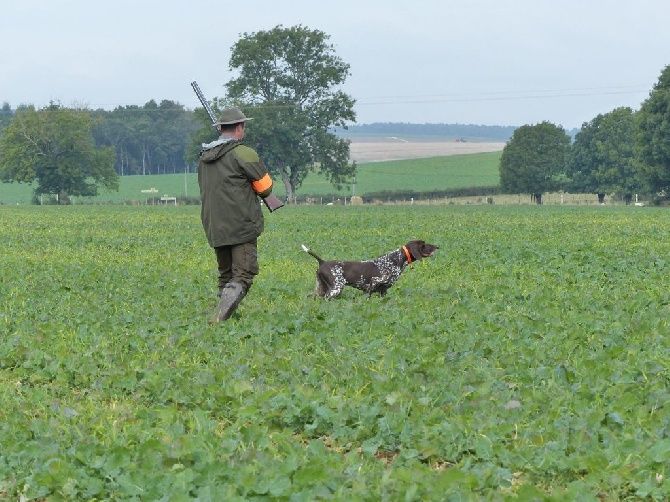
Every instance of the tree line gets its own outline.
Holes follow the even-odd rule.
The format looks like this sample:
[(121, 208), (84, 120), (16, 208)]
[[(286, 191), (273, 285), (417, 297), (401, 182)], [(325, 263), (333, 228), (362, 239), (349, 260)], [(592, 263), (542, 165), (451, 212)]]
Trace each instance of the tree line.
[(192, 171), (194, 159), (189, 159), (188, 153), (195, 133), (201, 126), (196, 114), (175, 101), (163, 100), (159, 103), (151, 99), (142, 106), (132, 105), (120, 106), (111, 111), (99, 109), (69, 108), (54, 102), (38, 110), (33, 105), (22, 105), (13, 110), (6, 102), (0, 109), (0, 180), (10, 182), (36, 183), (34, 200), (43, 194), (58, 194), (60, 202), (67, 202), (70, 195), (87, 196), (97, 195), (99, 187), (117, 189), (119, 176), (135, 174), (160, 174)]
[(96, 145), (113, 147), (116, 153), (114, 168), (118, 175), (139, 174), (159, 174), (183, 172), (192, 169), (193, 162), (188, 159), (187, 153), (191, 145), (192, 137), (201, 125), (193, 111), (185, 109), (183, 105), (171, 100), (163, 100), (157, 103), (153, 99), (141, 106), (131, 105), (117, 107), (113, 111), (96, 110), (92, 113), (96, 120), (92, 132)]
[(96, 147), (111, 147), (115, 150), (114, 169), (119, 176), (131, 174), (159, 174), (181, 172), (188, 168), (187, 153), (193, 134), (202, 126), (193, 112), (177, 102), (163, 99), (159, 104), (152, 98), (142, 106), (134, 105), (119, 106), (112, 110), (98, 109), (94, 110), (66, 108), (55, 102), (37, 111), (33, 106), (23, 105), (14, 110), (5, 102), (0, 109), (0, 133), (11, 123), (14, 117), (36, 112), (47, 123), (47, 114), (60, 109), (59, 118), (69, 114), (85, 113), (91, 116), (90, 131)]
[(596, 194), (600, 203), (604, 202), (607, 194), (620, 196), (627, 204), (631, 202), (634, 194), (643, 193), (656, 198), (670, 197), (670, 64), (662, 72), (659, 79), (637, 112), (628, 107), (620, 107), (584, 123), (572, 142), (564, 128), (547, 121), (533, 125), (525, 125), (516, 129), (503, 150), (500, 162), (501, 190), (510, 193), (528, 193), (541, 205), (543, 192), (562, 190), (567, 192)]

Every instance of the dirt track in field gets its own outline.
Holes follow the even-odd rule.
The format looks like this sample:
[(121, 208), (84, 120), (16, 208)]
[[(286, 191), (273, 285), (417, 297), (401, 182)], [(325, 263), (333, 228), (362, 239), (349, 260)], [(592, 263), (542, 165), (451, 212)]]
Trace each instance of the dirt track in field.
[(350, 145), (350, 158), (358, 163), (419, 158), (500, 151), (506, 144), (502, 142), (466, 142), (446, 141), (424, 142), (399, 141), (352, 141)]

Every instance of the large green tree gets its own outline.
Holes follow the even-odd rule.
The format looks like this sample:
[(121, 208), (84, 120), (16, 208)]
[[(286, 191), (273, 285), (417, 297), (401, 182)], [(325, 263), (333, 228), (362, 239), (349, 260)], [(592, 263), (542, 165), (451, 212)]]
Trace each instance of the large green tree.
[(527, 193), (532, 195), (537, 204), (542, 204), (542, 193), (558, 188), (560, 175), (564, 172), (566, 159), (570, 146), (570, 138), (561, 127), (546, 121), (535, 125), (527, 125), (517, 128), (503, 150), (500, 163), (500, 169), (501, 189), (511, 193)]
[(271, 172), (280, 176), (290, 198), (301, 184), (310, 169), (319, 169), (335, 185), (345, 182), (355, 174), (355, 165), (349, 162), (349, 142), (336, 136), (333, 131), (335, 127), (346, 127), (347, 123), (355, 120), (354, 100), (338, 88), (349, 76), (349, 66), (337, 56), (328, 36), (324, 32), (300, 26), (286, 28), (280, 25), (270, 30), (244, 34), (232, 48), (230, 68), (239, 74), (227, 83), (227, 98), (245, 104), (246, 111), (256, 119), (249, 127), (247, 140), (256, 146)]
[(640, 156), (642, 163), (641, 172), (652, 191), (659, 193), (664, 191), (666, 195), (670, 195), (670, 64), (664, 68), (649, 96), (643, 103), (638, 113), (639, 118), (638, 141)]
[(56, 103), (39, 110), (29, 107), (18, 109), (13, 119), (0, 138), (0, 180), (8, 182), (37, 183), (34, 195), (47, 194), (58, 194), (61, 201), (67, 201), (70, 195), (95, 196), (100, 185), (113, 189), (118, 189), (118, 178), (113, 168), (114, 152), (112, 148), (96, 148), (92, 134), (92, 119), (89, 111), (63, 108)]
[(596, 193), (600, 203), (604, 202), (605, 193), (619, 193), (628, 204), (631, 200), (633, 193), (641, 187), (636, 169), (635, 138), (637, 124), (634, 113), (629, 107), (620, 107), (606, 114), (600, 114), (589, 122), (583, 124), (570, 151), (566, 174), (570, 179), (569, 186), (571, 191), (582, 193)]

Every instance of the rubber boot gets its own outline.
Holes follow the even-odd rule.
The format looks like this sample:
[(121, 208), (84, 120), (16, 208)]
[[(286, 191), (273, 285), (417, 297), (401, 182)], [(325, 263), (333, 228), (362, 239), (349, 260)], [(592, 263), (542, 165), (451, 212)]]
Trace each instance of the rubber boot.
[(245, 288), (240, 284), (236, 282), (228, 282), (221, 291), (220, 298), (216, 311), (210, 321), (210, 323), (217, 323), (228, 319), (236, 309), (246, 294)]

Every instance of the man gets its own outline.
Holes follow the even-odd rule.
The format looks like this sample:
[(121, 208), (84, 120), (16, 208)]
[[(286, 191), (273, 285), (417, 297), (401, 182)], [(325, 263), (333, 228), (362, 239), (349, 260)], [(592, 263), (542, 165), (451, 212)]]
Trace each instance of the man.
[(216, 323), (229, 318), (247, 293), (258, 271), (257, 252), (257, 239), (263, 230), (264, 221), (258, 197), (267, 197), (272, 191), (272, 181), (265, 167), (255, 151), (240, 143), (245, 135), (245, 123), (250, 120), (237, 108), (226, 108), (215, 125), (220, 134), (219, 139), (208, 144), (203, 144), (198, 167), (198, 179), (202, 201), (201, 220), (209, 243), (215, 250), (218, 266), (219, 301), (216, 312), (210, 322)]

